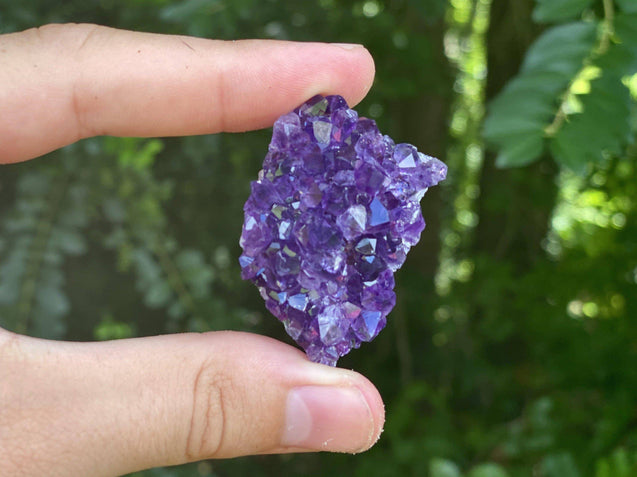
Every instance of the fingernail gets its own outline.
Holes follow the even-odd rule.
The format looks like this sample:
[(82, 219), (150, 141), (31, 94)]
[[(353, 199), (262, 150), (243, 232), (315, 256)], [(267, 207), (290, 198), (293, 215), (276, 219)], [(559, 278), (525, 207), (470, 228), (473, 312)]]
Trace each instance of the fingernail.
[(375, 427), (371, 410), (362, 392), (356, 387), (305, 386), (292, 389), (287, 396), (286, 422), (282, 440), (282, 446), (299, 447), (307, 449), (342, 452), (360, 452), (369, 448), (375, 440)]
[(359, 48), (363, 48), (363, 45), (359, 44), (341, 43), (332, 43), (332, 45), (337, 46), (346, 50), (351, 50)]

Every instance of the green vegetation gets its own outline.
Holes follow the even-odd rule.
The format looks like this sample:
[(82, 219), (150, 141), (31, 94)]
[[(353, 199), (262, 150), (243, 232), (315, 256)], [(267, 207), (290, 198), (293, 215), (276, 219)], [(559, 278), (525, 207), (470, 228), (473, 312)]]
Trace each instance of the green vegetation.
[[(382, 131), (449, 163), (449, 179), (425, 197), (422, 210), (429, 226), (397, 277), (398, 303), (381, 337), (342, 360), (341, 365), (359, 370), (377, 384), (387, 404), (386, 430), (376, 447), (364, 455), (310, 455), (253, 457), (142, 472), (138, 476), (323, 475), (466, 477), (631, 477), (637, 475), (637, 62), (637, 0), (325, 0), (305, 3), (291, 0), (133, 0), (49, 2), (0, 0), (0, 32), (10, 32), (49, 22), (95, 22), (123, 28), (230, 39), (247, 37), (365, 43), (374, 55), (378, 72), (375, 86), (357, 110), (377, 120)], [(279, 323), (268, 316), (254, 287), (240, 280), (237, 259), (243, 204), (267, 147), (269, 131), (253, 133), (154, 140), (93, 138), (52, 153), (46, 159), (0, 168), (0, 326), (40, 337), (75, 340), (110, 339), (191, 330), (237, 329), (270, 335), (289, 343)]]

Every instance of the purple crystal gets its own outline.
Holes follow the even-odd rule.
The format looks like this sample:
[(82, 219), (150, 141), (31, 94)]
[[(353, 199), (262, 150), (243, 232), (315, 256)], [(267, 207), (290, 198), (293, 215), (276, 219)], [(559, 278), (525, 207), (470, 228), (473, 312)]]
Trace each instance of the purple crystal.
[(391, 138), (381, 135), (373, 119), (359, 118), (340, 96), (315, 96), (294, 111), (279, 118), (274, 126), (272, 140), (257, 181), (252, 182), (250, 197), (244, 207), (245, 217), (240, 244), (244, 252), (239, 259), (242, 277), (256, 283), (269, 311), (282, 321), (288, 334), (304, 348), (310, 360), (334, 366), (340, 356), (376, 337), (386, 324), (386, 317), (396, 303), (393, 273), (403, 264), (410, 247), (416, 244), (425, 225), (419, 203), (427, 189), (445, 179), (447, 166), (439, 160), (421, 153), (408, 143), (395, 145)]

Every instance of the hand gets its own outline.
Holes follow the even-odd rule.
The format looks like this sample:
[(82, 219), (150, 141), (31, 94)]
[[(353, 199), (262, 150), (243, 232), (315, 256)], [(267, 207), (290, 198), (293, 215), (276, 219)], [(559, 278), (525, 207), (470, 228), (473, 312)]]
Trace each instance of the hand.
[[(311, 363), (299, 350), (266, 337), (232, 332), (175, 335), (97, 343), (54, 342), (21, 336), (0, 329), (0, 475), (117, 475), (155, 466), (252, 454), (298, 452), (316, 450), (358, 452), (368, 449), (378, 438), (385, 418), (379, 393), (367, 379), (354, 372)], [(222, 42), (193, 38), (136, 33), (88, 25), (55, 25), (0, 37), (0, 163), (27, 160), (77, 140), (94, 135), (144, 136), (182, 135), (247, 130), (271, 125), (276, 118), (317, 93), (339, 93), (354, 105), (367, 93), (374, 75), (373, 62), (368, 52), (359, 46), (263, 41)]]

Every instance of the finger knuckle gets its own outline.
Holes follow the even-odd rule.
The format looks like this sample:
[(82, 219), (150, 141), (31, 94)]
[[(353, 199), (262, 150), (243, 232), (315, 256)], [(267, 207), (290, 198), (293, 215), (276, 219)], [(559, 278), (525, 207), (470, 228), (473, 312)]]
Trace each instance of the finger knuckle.
[(227, 437), (231, 408), (231, 403), (237, 400), (237, 392), (231, 375), (219, 368), (218, 364), (211, 360), (205, 360), (199, 367), (192, 386), (192, 410), (186, 444), (186, 456), (189, 461), (217, 456), (224, 448)]
[[(50, 24), (31, 29), (28, 33), (33, 36), (43, 49), (52, 49), (56, 52), (61, 51), (65, 52), (70, 60), (79, 64), (95, 55), (92, 46), (100, 44), (100, 38), (107, 37), (110, 30), (106, 27), (85, 23), (68, 23), (64, 24)], [(68, 102), (68, 108), (70, 112), (70, 117), (74, 119), (76, 127), (76, 138), (80, 139), (98, 134), (100, 132), (93, 123), (98, 106), (96, 105), (93, 82), (85, 80), (80, 72), (82, 68), (77, 68), (78, 73), (74, 75), (69, 85)]]

